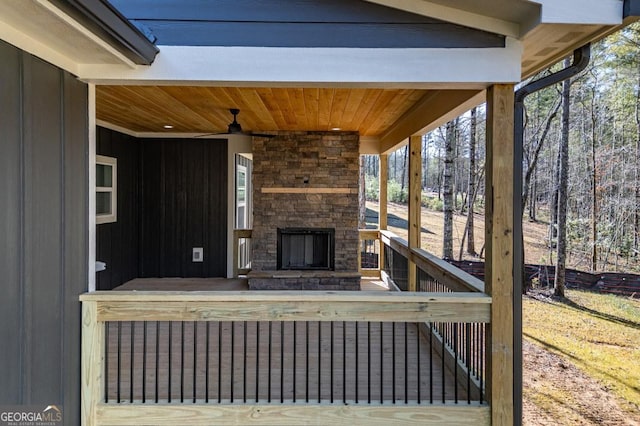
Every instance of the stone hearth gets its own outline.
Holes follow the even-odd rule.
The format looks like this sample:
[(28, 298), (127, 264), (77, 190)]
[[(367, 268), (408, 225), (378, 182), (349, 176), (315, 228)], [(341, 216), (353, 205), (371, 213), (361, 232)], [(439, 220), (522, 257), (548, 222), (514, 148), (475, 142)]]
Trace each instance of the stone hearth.
[[(353, 132), (282, 132), (272, 139), (255, 138), (253, 145), (253, 194), (254, 210), (252, 239), (253, 257), (249, 283), (250, 289), (359, 290), (360, 278), (357, 264), (358, 238), (359, 136)], [(334, 249), (333, 270), (316, 271), (278, 270), (278, 228), (334, 229)]]

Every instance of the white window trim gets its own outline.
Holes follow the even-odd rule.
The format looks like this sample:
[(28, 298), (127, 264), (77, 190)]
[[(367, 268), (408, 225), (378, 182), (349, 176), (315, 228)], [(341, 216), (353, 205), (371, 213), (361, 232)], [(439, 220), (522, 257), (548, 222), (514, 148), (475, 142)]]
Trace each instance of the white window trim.
[[(247, 167), (238, 163), (236, 173), (236, 186), (235, 191), (236, 203), (235, 222), (236, 228), (241, 229), (246, 229), (248, 224), (247, 199), (248, 195), (247, 190), (248, 185), (246, 180), (249, 178), (247, 174)], [(239, 217), (238, 213), (241, 207), (244, 208), (244, 224), (241, 226), (239, 226), (238, 221)], [(244, 186), (241, 187), (238, 182), (240, 173), (243, 173), (245, 179)], [(238, 193), (241, 188), (244, 190), (244, 201), (239, 201)]]
[(112, 223), (117, 221), (117, 160), (116, 158), (99, 155), (96, 155), (96, 165), (104, 165), (112, 167), (112, 185), (109, 187), (100, 187), (96, 186), (96, 193), (111, 193), (111, 212), (107, 214), (96, 214), (96, 224)]

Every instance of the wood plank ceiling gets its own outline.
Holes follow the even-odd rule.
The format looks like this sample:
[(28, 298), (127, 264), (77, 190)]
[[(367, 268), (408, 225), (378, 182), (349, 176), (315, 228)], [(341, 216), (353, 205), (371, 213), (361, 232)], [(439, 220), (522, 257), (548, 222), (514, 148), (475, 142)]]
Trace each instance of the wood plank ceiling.
[[(414, 104), (428, 94), (429, 90), (399, 89), (340, 88), (293, 88), (173, 86), (98, 86), (96, 98), (97, 119), (137, 132), (167, 132), (208, 133), (225, 132), (232, 119), (229, 108), (240, 108), (238, 119), (244, 131), (260, 132), (284, 130), (291, 131), (325, 131), (338, 128), (345, 131), (357, 131), (363, 136), (379, 136), (406, 113)], [(174, 126), (171, 130), (165, 130), (164, 125)]]

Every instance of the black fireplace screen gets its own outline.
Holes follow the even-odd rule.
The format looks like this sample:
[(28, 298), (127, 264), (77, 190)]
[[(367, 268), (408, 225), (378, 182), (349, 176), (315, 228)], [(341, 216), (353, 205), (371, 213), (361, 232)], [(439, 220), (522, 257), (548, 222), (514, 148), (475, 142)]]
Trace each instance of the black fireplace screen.
[(334, 229), (324, 228), (278, 228), (278, 243), (277, 247), (278, 265), (278, 270), (334, 270), (334, 237), (335, 233)]

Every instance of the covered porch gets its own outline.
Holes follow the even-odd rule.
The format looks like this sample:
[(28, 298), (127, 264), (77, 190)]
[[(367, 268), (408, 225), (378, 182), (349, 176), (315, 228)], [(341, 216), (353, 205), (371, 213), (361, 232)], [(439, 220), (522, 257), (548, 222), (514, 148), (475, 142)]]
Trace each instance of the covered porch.
[[(9, 208), (0, 212), (8, 236), (1, 249), (11, 285), (2, 306), (6, 324), (21, 323), (19, 338), (7, 331), (6, 380), (22, 389), (18, 398), (4, 390), (3, 399), (24, 403), (54, 397), (82, 407), (72, 418), (88, 425), (155, 424), (484, 424), (507, 425), (520, 423), (520, 379), (517, 287), (519, 163), (514, 137), (514, 86), (584, 44), (618, 28), (637, 11), (635, 2), (614, 0), (516, 1), (492, 0), (476, 4), (465, 0), (285, 2), (280, 0), (224, 2), (224, 8), (193, 1), (112, 0), (91, 2), (34, 0), (0, 3), (0, 52), (11, 91), (3, 105), (11, 112), (8, 141), (0, 160), (11, 184)], [(438, 259), (420, 244), (421, 136), (486, 101), (486, 279), (484, 283)], [(235, 278), (246, 274), (261, 286), (291, 285), (296, 290), (209, 291), (101, 291), (100, 280), (109, 274), (109, 289), (134, 278), (201, 277)], [(409, 145), (408, 239), (404, 240), (386, 231), (387, 154), (403, 145)], [(378, 230), (357, 229), (358, 161), (362, 154), (379, 155), (381, 211)], [(328, 230), (331, 258), (316, 262), (316, 251), (282, 263), (281, 233), (306, 227), (305, 233)], [(119, 188), (96, 174), (99, 154), (117, 159)], [(362, 277), (378, 278), (399, 291), (357, 291)], [(102, 224), (96, 216), (113, 206), (105, 194), (118, 194), (118, 213)], [(376, 257), (377, 267), (363, 268), (362, 253)], [(62, 373), (38, 386), (48, 375), (53, 364)]]

